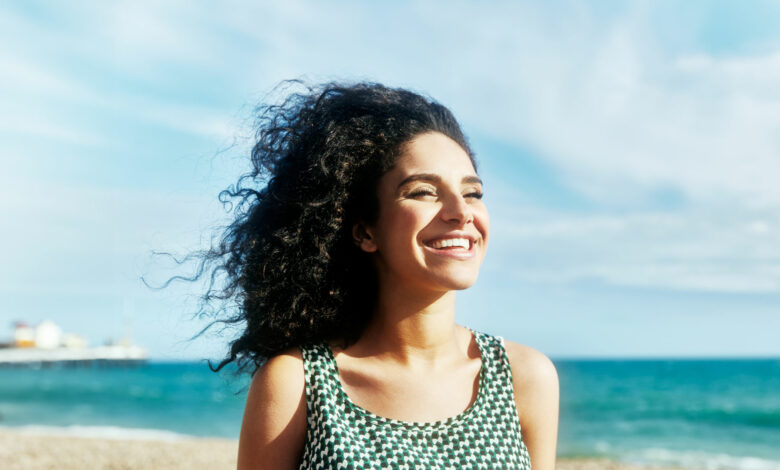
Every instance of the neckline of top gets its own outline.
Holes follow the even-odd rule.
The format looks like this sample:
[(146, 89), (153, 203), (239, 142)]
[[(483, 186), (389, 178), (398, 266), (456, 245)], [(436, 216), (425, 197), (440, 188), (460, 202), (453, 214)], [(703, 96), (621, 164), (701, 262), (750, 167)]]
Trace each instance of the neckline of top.
[(338, 394), (346, 404), (360, 415), (370, 420), (381, 422), (396, 427), (411, 428), (419, 430), (447, 427), (467, 420), (481, 408), (487, 386), (486, 361), (487, 354), (482, 343), (478, 337), (478, 333), (470, 328), (468, 328), (479, 350), (481, 363), (480, 368), (477, 395), (473, 402), (463, 411), (453, 416), (439, 420), (426, 422), (408, 421), (380, 416), (354, 403), (345, 390), (341, 381), (338, 367), (333, 351), (326, 341), (323, 346), (332, 365), (330, 371), (336, 384)]

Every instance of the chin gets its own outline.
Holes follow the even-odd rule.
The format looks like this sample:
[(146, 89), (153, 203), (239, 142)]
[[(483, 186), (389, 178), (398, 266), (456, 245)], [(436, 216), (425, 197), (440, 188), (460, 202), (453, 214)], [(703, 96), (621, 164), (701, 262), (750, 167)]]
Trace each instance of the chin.
[(445, 279), (441, 279), (440, 285), (444, 286), (446, 290), (451, 291), (464, 290), (469, 288), (474, 285), (477, 279), (476, 275), (452, 277)]
[(452, 290), (463, 290), (467, 289), (471, 287), (475, 284), (476, 280), (477, 279), (474, 279), (469, 281), (460, 283), (455, 286)]

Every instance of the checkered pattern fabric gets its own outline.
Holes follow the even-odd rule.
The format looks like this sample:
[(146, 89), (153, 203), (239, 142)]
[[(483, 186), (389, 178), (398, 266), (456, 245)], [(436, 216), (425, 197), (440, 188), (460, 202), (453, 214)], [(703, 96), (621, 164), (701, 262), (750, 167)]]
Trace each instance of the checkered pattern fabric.
[(511, 372), (502, 339), (481, 333), (473, 332), (482, 360), (477, 398), (470, 408), (458, 415), (442, 421), (426, 423), (409, 422), (380, 417), (356, 405), (349, 399), (341, 385), (333, 354), (327, 343), (302, 348), (306, 381), (307, 419), (306, 444), (299, 469), (384, 469), (389, 468), (402, 470), (423, 469), (512, 469), (531, 470), (527, 448), (523, 442), (514, 398)]

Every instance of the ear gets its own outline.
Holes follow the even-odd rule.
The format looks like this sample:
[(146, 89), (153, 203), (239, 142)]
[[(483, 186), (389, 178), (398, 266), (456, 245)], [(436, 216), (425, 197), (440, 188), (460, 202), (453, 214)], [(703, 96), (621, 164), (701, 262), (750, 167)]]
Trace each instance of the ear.
[(377, 246), (369, 228), (362, 223), (353, 224), (352, 234), (355, 245), (365, 252), (370, 253), (376, 252)]

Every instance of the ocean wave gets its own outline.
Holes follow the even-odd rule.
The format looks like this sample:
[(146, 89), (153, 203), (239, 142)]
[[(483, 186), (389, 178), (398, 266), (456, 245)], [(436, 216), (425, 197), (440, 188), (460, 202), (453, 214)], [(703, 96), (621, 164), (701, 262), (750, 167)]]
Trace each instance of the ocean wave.
[(709, 470), (780, 470), (780, 460), (775, 460), (746, 456), (737, 456), (720, 453), (716, 454), (699, 452), (688, 452), (678, 451), (662, 448), (651, 448), (633, 452), (624, 456), (625, 460), (636, 464), (666, 465)]
[(731, 426), (739, 424), (747, 427), (775, 429), (780, 428), (780, 409), (741, 408), (727, 406), (715, 407), (698, 407), (682, 405), (652, 408), (636, 406), (634, 408), (615, 406), (604, 404), (593, 405), (589, 404), (582, 404), (583, 409), (576, 410), (576, 415), (570, 410), (563, 410), (569, 415), (574, 415), (575, 419), (592, 421), (603, 420), (612, 421), (619, 419), (627, 424), (640, 425), (643, 421), (656, 420), (666, 421), (673, 420), (685, 421), (693, 423), (718, 425), (723, 424)]
[(57, 436), (122, 440), (178, 441), (195, 437), (188, 435), (165, 430), (138, 428), (128, 428), (112, 426), (85, 426), (81, 425), (61, 426), (37, 425), (25, 425), (23, 426), (0, 426), (0, 431), (11, 431), (25, 434), (49, 436)]
[[(780, 426), (780, 409), (749, 409), (751, 408), (740, 409), (736, 407), (723, 407), (717, 408), (713, 407), (711, 408), (700, 408), (682, 409), (668, 413), (666, 417), (674, 417), (692, 421), (701, 422), (735, 424), (741, 424), (753, 427), (776, 428)], [(656, 413), (661, 417), (664, 413)]]

